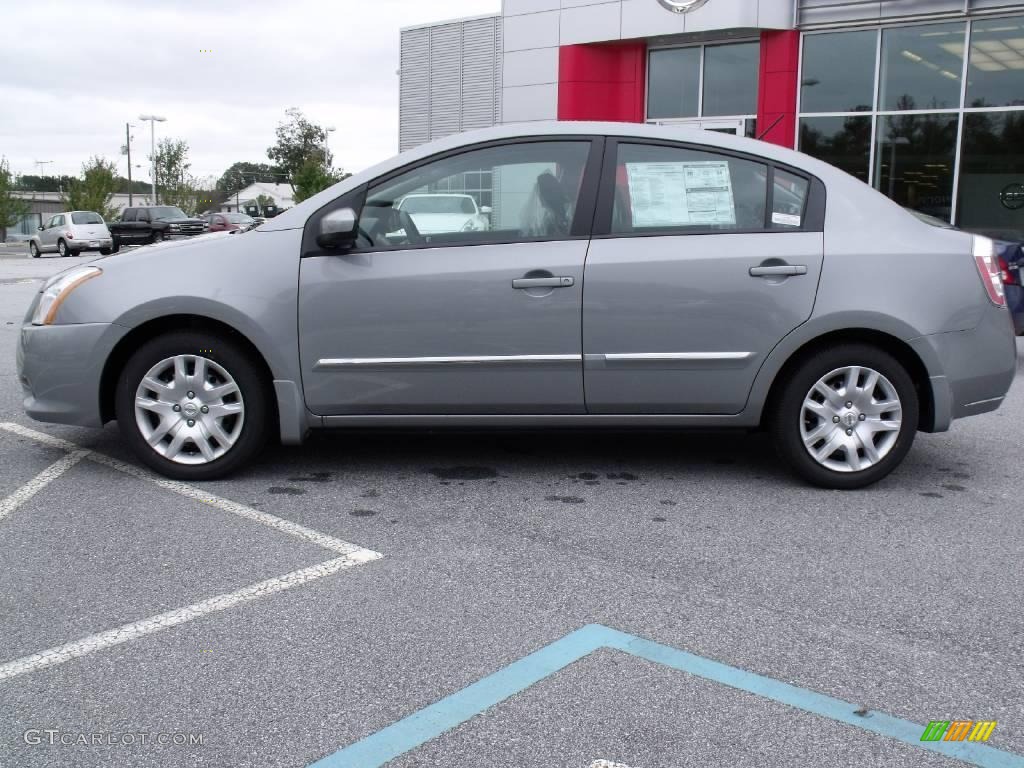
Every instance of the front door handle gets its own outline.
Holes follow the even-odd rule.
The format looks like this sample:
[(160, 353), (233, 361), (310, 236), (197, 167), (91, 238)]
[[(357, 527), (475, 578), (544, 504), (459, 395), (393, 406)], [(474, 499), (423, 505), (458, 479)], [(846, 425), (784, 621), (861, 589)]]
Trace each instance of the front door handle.
[(515, 289), (544, 288), (551, 288), (572, 287), (574, 284), (574, 278), (570, 276), (551, 276), (553, 277), (525, 278), (514, 279), (511, 286)]
[(803, 275), (807, 274), (807, 267), (804, 265), (774, 265), (770, 266), (764, 266), (750, 267), (749, 272), (750, 276), (754, 277), (777, 276), (788, 276)]

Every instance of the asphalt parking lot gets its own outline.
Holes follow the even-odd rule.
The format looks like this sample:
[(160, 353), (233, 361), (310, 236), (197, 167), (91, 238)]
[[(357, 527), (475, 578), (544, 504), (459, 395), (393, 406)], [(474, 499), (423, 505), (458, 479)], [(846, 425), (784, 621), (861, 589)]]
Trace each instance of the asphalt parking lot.
[[(1024, 496), (1021, 479), (1024, 384), (1018, 380), (1000, 411), (957, 423), (948, 435), (920, 435), (904, 465), (877, 487), (846, 493), (807, 488), (782, 471), (765, 436), (718, 434), (353, 433), (317, 437), (301, 448), (269, 447), (256, 465), (226, 480), (191, 486), (165, 481), (140, 469), (119, 441), (115, 424), (94, 431), (32, 422), (23, 414), (13, 358), (19, 324), (40, 279), (84, 258), (30, 260), (11, 249), (0, 251), (0, 703), (0, 766), (364, 766), (494, 766), (584, 768), (606, 761), (636, 768), (695, 766), (1024, 766)], [(918, 735), (931, 720), (998, 721), (987, 746), (940, 744), (958, 758), (926, 750)]]

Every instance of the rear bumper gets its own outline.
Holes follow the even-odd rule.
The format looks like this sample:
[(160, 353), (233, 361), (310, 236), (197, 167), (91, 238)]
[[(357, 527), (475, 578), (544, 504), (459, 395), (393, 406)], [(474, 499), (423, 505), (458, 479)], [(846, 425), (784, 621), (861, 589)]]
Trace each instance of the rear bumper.
[(100, 385), (104, 365), (112, 349), (129, 329), (117, 325), (104, 323), (43, 326), (26, 325), (22, 327), (17, 350), (18, 377), (24, 393), (24, 409), (31, 418), (41, 421), (92, 427), (102, 427)]
[(1016, 374), (1016, 344), (1010, 317), (1006, 309), (991, 306), (983, 315), (977, 327), (968, 331), (935, 334), (914, 339), (910, 343), (926, 362), (930, 360), (932, 396), (934, 407), (934, 418), (932, 425), (923, 425), (926, 431), (942, 432), (948, 429), (952, 420), (996, 410), (1002, 403)]
[(82, 251), (93, 251), (103, 249), (108, 249), (112, 247), (112, 237), (89, 239), (77, 239), (67, 241), (70, 249), (77, 252)]

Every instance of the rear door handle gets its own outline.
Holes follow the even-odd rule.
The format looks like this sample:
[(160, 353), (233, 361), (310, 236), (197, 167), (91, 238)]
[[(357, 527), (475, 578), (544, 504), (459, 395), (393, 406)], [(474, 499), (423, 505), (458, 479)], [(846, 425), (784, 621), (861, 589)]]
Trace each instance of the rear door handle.
[(521, 278), (512, 280), (512, 287), (515, 289), (523, 289), (549, 287), (549, 288), (572, 287), (574, 284), (574, 278), (570, 276), (552, 276), (554, 277), (530, 278)]
[(771, 266), (764, 266), (750, 267), (749, 272), (750, 276), (754, 277), (775, 276), (788, 276), (803, 275), (807, 274), (807, 267), (804, 265), (775, 265)]

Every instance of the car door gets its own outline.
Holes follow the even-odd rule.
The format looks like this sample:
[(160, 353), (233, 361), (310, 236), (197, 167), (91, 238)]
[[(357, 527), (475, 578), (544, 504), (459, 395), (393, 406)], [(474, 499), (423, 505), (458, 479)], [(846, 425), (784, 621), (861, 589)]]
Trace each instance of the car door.
[[(300, 352), (306, 403), (314, 413), (326, 415), (387, 414), (576, 414), (584, 413), (580, 327), (583, 273), (600, 163), (600, 140), (589, 137), (546, 137), (477, 145), (421, 161), (353, 191), (311, 216), (304, 232), (299, 291)], [(469, 190), (468, 176), (489, 179), (490, 224), (485, 228), (464, 225), (458, 230), (419, 234), (409, 213), (398, 208), (404, 195)], [(357, 211), (360, 237), (351, 249), (331, 252), (316, 245), (320, 217), (346, 206)]]
[(44, 234), (46, 238), (47, 251), (56, 251), (58, 240), (63, 229), (65, 217), (62, 215), (56, 215), (51, 220), (51, 225)]
[(39, 234), (39, 246), (41, 252), (48, 252), (55, 249), (56, 238), (55, 235), (58, 216), (52, 216), (47, 222), (43, 229)]
[(586, 263), (583, 327), (586, 404), (589, 413), (736, 414), (744, 408), (756, 373), (767, 355), (782, 338), (811, 315), (823, 258), (824, 187), (815, 178), (757, 157), (696, 145), (621, 140), (608, 142), (593, 240)]

